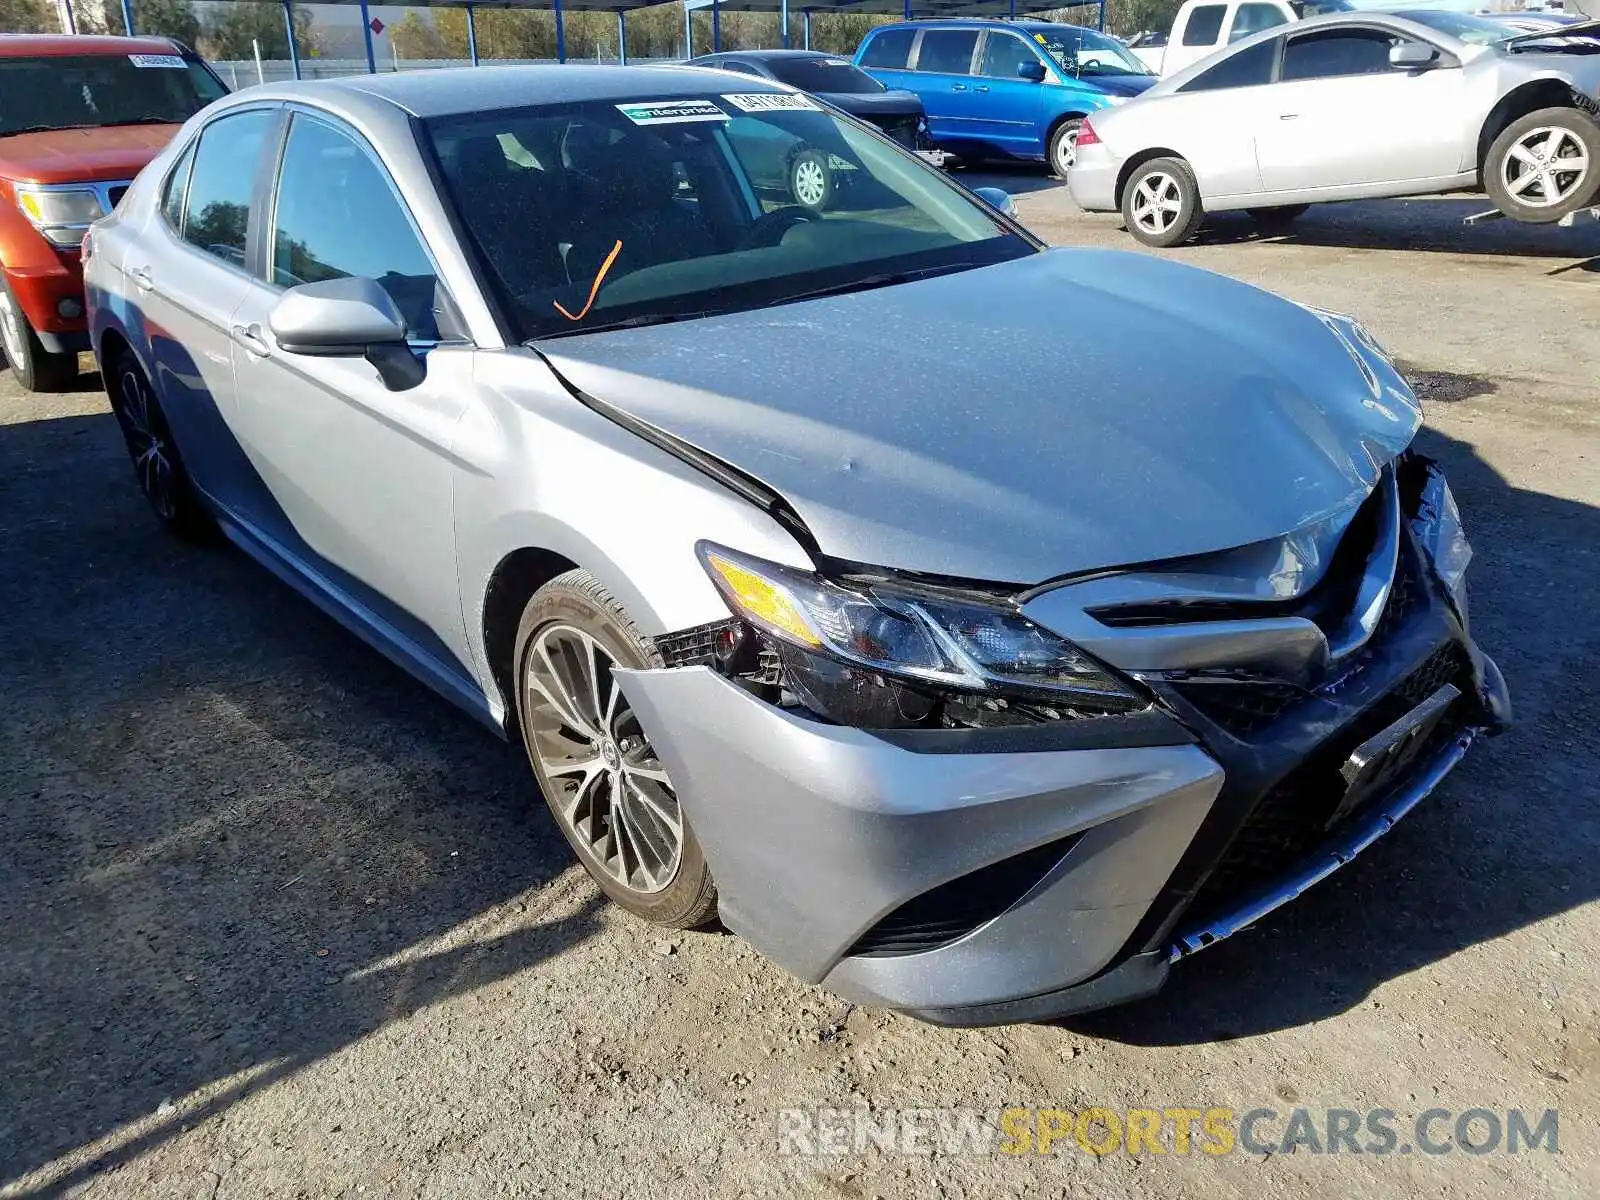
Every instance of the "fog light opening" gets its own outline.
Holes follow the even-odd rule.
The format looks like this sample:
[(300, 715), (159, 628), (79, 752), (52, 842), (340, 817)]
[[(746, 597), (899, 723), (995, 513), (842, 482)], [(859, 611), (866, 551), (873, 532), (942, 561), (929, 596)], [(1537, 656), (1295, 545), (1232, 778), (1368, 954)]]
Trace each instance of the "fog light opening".
[(58, 315), (64, 319), (75, 320), (84, 316), (85, 311), (83, 303), (76, 298), (68, 297), (60, 300), (56, 307)]

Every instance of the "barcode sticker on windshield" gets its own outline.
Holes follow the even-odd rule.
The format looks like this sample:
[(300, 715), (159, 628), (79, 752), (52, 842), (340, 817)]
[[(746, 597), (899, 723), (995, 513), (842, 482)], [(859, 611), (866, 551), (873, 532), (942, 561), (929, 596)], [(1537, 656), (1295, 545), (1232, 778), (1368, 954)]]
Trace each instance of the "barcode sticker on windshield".
[(761, 94), (724, 94), (721, 98), (747, 113), (788, 110), (818, 110), (818, 105), (802, 93), (763, 93)]
[(685, 100), (668, 100), (653, 102), (634, 102), (615, 105), (617, 109), (632, 122), (640, 126), (692, 122), (727, 121), (730, 116), (714, 103), (708, 100), (689, 99)]
[(132, 54), (127, 56), (134, 67), (141, 68), (151, 68), (184, 69), (187, 64), (181, 56), (175, 55), (149, 54)]

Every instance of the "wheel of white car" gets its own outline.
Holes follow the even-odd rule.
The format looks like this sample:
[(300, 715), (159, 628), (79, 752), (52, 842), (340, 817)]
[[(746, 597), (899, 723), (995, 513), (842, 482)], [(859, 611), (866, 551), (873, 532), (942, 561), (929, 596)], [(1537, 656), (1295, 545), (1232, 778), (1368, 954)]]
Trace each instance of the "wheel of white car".
[(660, 925), (683, 929), (706, 923), (716, 912), (716, 886), (680, 805), (678, 793), (613, 672), (615, 668), (645, 669), (664, 665), (658, 650), (639, 631), (619, 602), (585, 571), (574, 569), (537, 590), (523, 613), (515, 644), (517, 714), (524, 743), (542, 795), (579, 860), (605, 894), (632, 913)]
[(1158, 158), (1142, 164), (1128, 180), (1123, 192), (1121, 210), (1128, 230), (1139, 242), (1156, 247), (1170, 247), (1188, 240), (1200, 225), (1204, 215), (1197, 184), (1191, 170), (1183, 160), (1172, 158)]
[(199, 500), (158, 399), (136, 356), (124, 347), (107, 355), (102, 365), (103, 382), (133, 466), (136, 483), (165, 531), (188, 541), (204, 541), (216, 531), (213, 520)]
[(813, 149), (806, 149), (797, 154), (791, 162), (789, 169), (789, 186), (791, 195), (796, 203), (814, 212), (824, 212), (832, 200), (834, 188), (833, 174), (826, 152)]
[(1062, 122), (1052, 133), (1048, 150), (1048, 160), (1051, 170), (1056, 176), (1064, 178), (1075, 163), (1076, 146), (1077, 138), (1083, 124), (1083, 118), (1072, 117)]
[(1507, 216), (1526, 223), (1551, 223), (1592, 204), (1600, 197), (1600, 123), (1578, 108), (1556, 107), (1532, 112), (1511, 123), (1492, 143), (1482, 168), (1484, 184), (1496, 207)]

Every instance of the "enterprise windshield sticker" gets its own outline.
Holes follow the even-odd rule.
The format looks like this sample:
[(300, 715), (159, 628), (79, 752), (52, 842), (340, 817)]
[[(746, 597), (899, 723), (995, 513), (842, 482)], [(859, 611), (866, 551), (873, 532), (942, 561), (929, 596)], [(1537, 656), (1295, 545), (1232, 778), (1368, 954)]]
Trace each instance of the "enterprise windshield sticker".
[(632, 122), (641, 126), (692, 122), (725, 121), (730, 119), (729, 115), (714, 103), (707, 100), (689, 99), (626, 103), (616, 105), (617, 109)]
[(126, 56), (135, 68), (145, 68), (185, 69), (187, 65), (184, 59), (177, 55), (149, 54), (131, 54)]
[(820, 111), (817, 104), (809, 97), (800, 93), (763, 93), (761, 94), (724, 94), (721, 98), (743, 111), (749, 113), (788, 110), (803, 110)]

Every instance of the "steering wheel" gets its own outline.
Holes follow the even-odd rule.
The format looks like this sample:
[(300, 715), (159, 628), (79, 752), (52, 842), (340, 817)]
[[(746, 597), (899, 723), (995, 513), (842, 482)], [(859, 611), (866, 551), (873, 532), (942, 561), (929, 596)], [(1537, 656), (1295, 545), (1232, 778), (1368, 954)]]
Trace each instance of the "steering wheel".
[(762, 214), (748, 226), (741, 240), (741, 249), (776, 246), (788, 229), (798, 224), (813, 222), (815, 216), (801, 206), (787, 205)]

